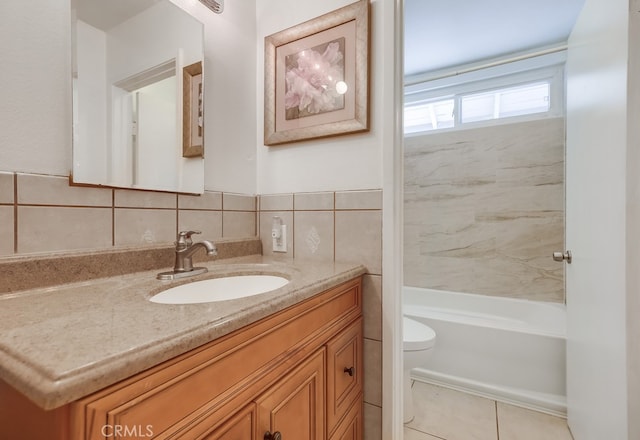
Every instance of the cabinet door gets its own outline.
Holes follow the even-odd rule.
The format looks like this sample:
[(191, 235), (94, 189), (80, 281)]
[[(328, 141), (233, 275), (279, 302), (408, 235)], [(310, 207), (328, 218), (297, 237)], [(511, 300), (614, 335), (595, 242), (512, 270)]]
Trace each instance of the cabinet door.
[(202, 438), (202, 440), (258, 440), (254, 437), (255, 433), (255, 419), (256, 415), (255, 404), (252, 403), (234, 416), (220, 427)]
[(265, 432), (280, 432), (282, 440), (324, 440), (325, 430), (325, 379), (324, 375), (325, 357), (325, 350), (321, 349), (310, 357), (268, 390), (256, 400), (257, 408), (257, 426), (256, 439), (263, 440)]
[(346, 416), (337, 427), (330, 439), (333, 440), (362, 440), (363, 436), (363, 406), (360, 401), (353, 405)]
[(326, 413), (327, 421), (327, 432), (331, 434), (344, 415), (349, 411), (361, 394), (362, 390), (363, 378), (362, 352), (363, 346), (362, 319), (358, 319), (330, 341), (327, 345), (327, 409)]

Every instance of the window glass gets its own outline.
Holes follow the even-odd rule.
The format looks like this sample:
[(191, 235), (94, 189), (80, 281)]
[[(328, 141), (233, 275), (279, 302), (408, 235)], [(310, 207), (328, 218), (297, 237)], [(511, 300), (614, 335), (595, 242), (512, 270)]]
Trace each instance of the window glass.
[(444, 99), (440, 100), (427, 102), (413, 103), (405, 106), (404, 113), (404, 132), (409, 133), (454, 127), (454, 99)]

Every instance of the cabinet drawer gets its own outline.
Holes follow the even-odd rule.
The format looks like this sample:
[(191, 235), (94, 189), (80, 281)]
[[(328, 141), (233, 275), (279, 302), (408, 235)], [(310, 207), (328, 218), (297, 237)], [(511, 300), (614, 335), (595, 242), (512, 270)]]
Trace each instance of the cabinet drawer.
[(363, 373), (362, 358), (363, 343), (362, 318), (360, 318), (331, 340), (327, 345), (327, 432), (331, 433), (362, 392)]

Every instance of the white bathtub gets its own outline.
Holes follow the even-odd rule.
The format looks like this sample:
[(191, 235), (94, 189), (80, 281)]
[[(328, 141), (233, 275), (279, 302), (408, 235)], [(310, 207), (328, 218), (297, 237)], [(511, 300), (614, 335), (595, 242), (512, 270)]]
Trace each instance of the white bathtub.
[(563, 304), (542, 302), (405, 287), (403, 291), (403, 302), (404, 314), (428, 325), (436, 331), (436, 343), (432, 354), (426, 362), (424, 368), (413, 369), (412, 375), (414, 379), (458, 389), (479, 395), (556, 415), (566, 416), (566, 389), (565, 370), (566, 332), (566, 310)]

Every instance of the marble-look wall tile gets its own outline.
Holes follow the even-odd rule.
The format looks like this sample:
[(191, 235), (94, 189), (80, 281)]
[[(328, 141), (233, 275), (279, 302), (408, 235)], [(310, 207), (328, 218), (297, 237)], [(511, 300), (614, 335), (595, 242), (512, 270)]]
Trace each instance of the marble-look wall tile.
[(534, 121), (407, 138), (405, 154), (405, 216), (404, 269), (405, 283), (414, 286), (454, 291), (560, 302), (564, 300), (563, 266), (552, 261), (551, 253), (564, 247), (564, 118)]

